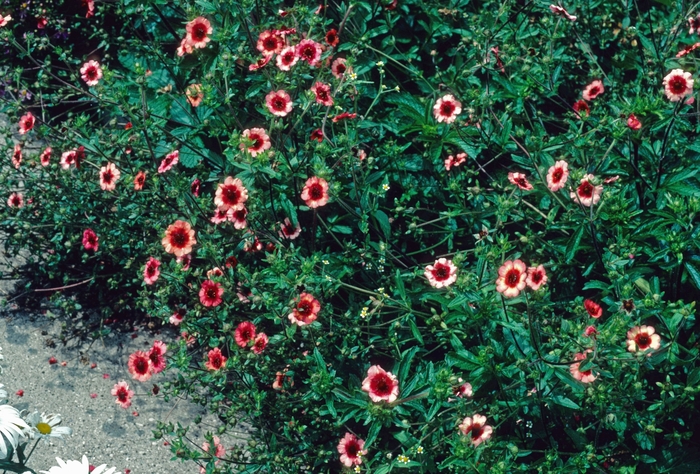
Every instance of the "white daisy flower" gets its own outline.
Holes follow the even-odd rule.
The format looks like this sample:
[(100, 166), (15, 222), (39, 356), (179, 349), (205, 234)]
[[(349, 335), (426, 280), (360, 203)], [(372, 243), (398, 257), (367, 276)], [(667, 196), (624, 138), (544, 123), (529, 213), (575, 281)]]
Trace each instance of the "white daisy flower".
[[(41, 474), (74, 474), (83, 473), (88, 474), (90, 467), (87, 457), (83, 455), (82, 461), (64, 461), (57, 457), (58, 466), (51, 467), (49, 471), (41, 471)], [(119, 472), (115, 473), (115, 467), (107, 469), (105, 464), (97, 467), (89, 474), (122, 474)]]
[(16, 448), (20, 441), (26, 437), (30, 429), (26, 422), (22, 419), (18, 410), (12, 406), (8, 405), (0, 405), (0, 459), (7, 459), (9, 454)]
[(72, 434), (72, 429), (69, 427), (62, 427), (58, 426), (62, 420), (61, 416), (57, 414), (52, 414), (46, 415), (43, 413), (40, 414), (35, 411), (27, 416), (25, 419), (31, 429), (29, 434), (31, 439), (42, 438), (48, 443), (48, 438), (50, 437), (63, 439), (64, 435), (68, 436)]

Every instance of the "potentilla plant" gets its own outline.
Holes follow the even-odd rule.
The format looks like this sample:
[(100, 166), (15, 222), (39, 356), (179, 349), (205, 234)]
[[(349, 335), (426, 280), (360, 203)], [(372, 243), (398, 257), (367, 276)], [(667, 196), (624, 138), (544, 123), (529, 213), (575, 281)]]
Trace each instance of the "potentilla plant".
[[(282, 5), (217, 2), (175, 5), (129, 2), (94, 5), (94, 48), (84, 55), (69, 54), (36, 31), (18, 36), (8, 21), (2, 37), (41, 71), (16, 69), (6, 102), (15, 136), (5, 147), (3, 226), (11, 248), (32, 250), (44, 289), (104, 294), (117, 315), (138, 311), (181, 332), (178, 340), (159, 340), (126, 360), (133, 381), (119, 381), (112, 390), (116, 403), (127, 409), (137, 388), (164, 370), (177, 370), (178, 377), (162, 384), (165, 401), (186, 396), (215, 414), (222, 423), (201, 446), (190, 441), (187, 427), (161, 424), (154, 436), (167, 438), (177, 456), (197, 463), (202, 472), (443, 472), (557, 472), (672, 470), (691, 462), (700, 439), (692, 426), (700, 374), (695, 306), (700, 280), (696, 215), (700, 208), (696, 161), (697, 106), (694, 90), (697, 11), (643, 4), (551, 5), (466, 1), (437, 6), (410, 0), (399, 2)], [(222, 435), (243, 431), (243, 441), (231, 447)], [(33, 100), (21, 94), (31, 77)], [(27, 144), (38, 138), (46, 143), (34, 151)], [(51, 67), (37, 60), (48, 53)]]

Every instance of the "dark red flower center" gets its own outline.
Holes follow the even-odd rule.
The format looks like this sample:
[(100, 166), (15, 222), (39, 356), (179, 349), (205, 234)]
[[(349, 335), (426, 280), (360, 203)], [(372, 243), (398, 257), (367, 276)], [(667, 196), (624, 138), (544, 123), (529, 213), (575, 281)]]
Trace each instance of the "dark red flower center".
[(472, 439), (475, 440), (481, 437), (485, 428), (481, 425), (474, 424), (476, 425), (472, 425), (471, 432), (470, 434)]
[(221, 368), (222, 364), (222, 359), (220, 355), (219, 354), (215, 354), (210, 356), (210, 365), (217, 369)]
[(148, 373), (149, 367), (149, 362), (147, 358), (143, 357), (140, 357), (135, 360), (134, 367), (137, 374), (144, 374)]
[(144, 184), (145, 180), (145, 176), (143, 175), (138, 175), (136, 179), (137, 184), (141, 185), (142, 186)]
[(151, 264), (146, 267), (146, 272), (148, 276), (152, 276), (155, 274), (156, 270), (155, 266)]
[(19, 197), (18, 196), (14, 196), (12, 199), (12, 202), (14, 206), (19, 206), (21, 203), (21, 201)]
[(543, 275), (542, 272), (538, 271), (534, 271), (531, 276), (531, 280), (534, 284), (538, 284), (543, 279)]
[(646, 333), (641, 333), (637, 335), (635, 340), (640, 349), (645, 349), (649, 347), (651, 343), (651, 337)]
[(522, 177), (520, 177), (515, 179), (516, 185), (517, 185), (522, 188), (526, 188), (528, 184), (526, 179)]
[(241, 210), (234, 211), (233, 216), (235, 220), (241, 221), (245, 220), (245, 219), (247, 215), (247, 210), (245, 209), (239, 209)]
[(346, 455), (350, 458), (356, 458), (358, 453), (360, 449), (359, 443), (355, 440), (351, 440), (346, 443), (345, 448)]
[(444, 101), (441, 106), (440, 109), (441, 114), (446, 116), (450, 116), (454, 113), (455, 109), (455, 105), (453, 102), (449, 101)]
[(446, 265), (442, 264), (436, 264), (432, 273), (436, 280), (441, 281), (448, 279), (450, 275), (450, 267)]
[(391, 378), (385, 373), (378, 373), (373, 376), (370, 382), (370, 387), (371, 391), (381, 397), (387, 396), (391, 394), (393, 386), (393, 382)]
[(315, 92), (317, 92), (317, 96), (320, 100), (324, 102), (329, 100), (329, 98), (328, 91), (324, 88), (320, 88)]
[(592, 97), (594, 97), (600, 94), (600, 88), (597, 86), (593, 86), (589, 91), (589, 95)]
[(103, 180), (106, 184), (110, 184), (111, 183), (113, 178), (113, 174), (111, 170), (105, 170), (107, 171), (103, 172)]
[(304, 317), (308, 316), (312, 311), (312, 303), (306, 300), (302, 300), (304, 301), (299, 302), (297, 306), (297, 312)]
[(278, 41), (277, 37), (273, 36), (268, 36), (267, 38), (263, 40), (263, 47), (266, 51), (270, 51), (274, 52), (277, 49), (278, 45)]
[(343, 75), (346, 71), (346, 65), (342, 63), (339, 63), (336, 67), (336, 71), (338, 75)]
[(521, 276), (521, 272), (519, 270), (515, 269), (510, 269), (506, 274), (505, 281), (506, 285), (512, 288), (516, 287), (519, 282)]
[(253, 134), (248, 137), (252, 140), (252, 146), (251, 148), (255, 150), (261, 149), (264, 143), (264, 141), (260, 135), (256, 134)]
[(90, 80), (95, 80), (97, 77), (97, 71), (96, 67), (92, 66), (90, 66), (86, 71), (85, 76)]
[(286, 107), (287, 102), (284, 98), (277, 96), (276, 98), (272, 100), (272, 104), (273, 108), (274, 109), (278, 111), (284, 111)]
[(578, 188), (578, 195), (582, 198), (589, 199), (593, 196), (594, 188), (594, 187), (590, 182), (586, 181), (585, 182), (581, 184)]
[(205, 294), (208, 299), (212, 300), (216, 300), (218, 295), (216, 287), (213, 285), (209, 285), (205, 291)]
[(186, 230), (182, 228), (177, 228), (171, 233), (170, 237), (170, 241), (173, 246), (180, 248), (184, 248), (189, 241), (189, 236)]
[(192, 38), (199, 42), (203, 41), (207, 36), (207, 32), (208, 30), (205, 24), (200, 21), (193, 26), (192, 31)]
[(671, 78), (668, 83), (669, 88), (673, 94), (681, 94), (685, 93), (687, 86), (687, 82), (685, 78), (680, 75), (676, 75)]
[(282, 63), (285, 65), (289, 65), (293, 62), (295, 57), (295, 53), (292, 51), (288, 51), (282, 55)]
[(118, 389), (117, 393), (117, 397), (120, 402), (126, 402), (128, 399), (128, 394), (127, 390), (123, 387), (122, 387)]
[(315, 48), (311, 46), (304, 46), (301, 51), (301, 52), (300, 56), (305, 60), (310, 62), (314, 59), (315, 55)]
[(316, 183), (310, 186), (309, 191), (309, 196), (310, 196), (312, 200), (319, 200), (323, 198), (324, 194), (323, 188), (320, 184)]
[(556, 183), (560, 182), (563, 177), (564, 172), (562, 168), (556, 168), (552, 175), (552, 183)]
[(237, 186), (225, 186), (223, 190), (222, 195), (223, 199), (226, 204), (233, 205), (238, 204), (241, 194)]

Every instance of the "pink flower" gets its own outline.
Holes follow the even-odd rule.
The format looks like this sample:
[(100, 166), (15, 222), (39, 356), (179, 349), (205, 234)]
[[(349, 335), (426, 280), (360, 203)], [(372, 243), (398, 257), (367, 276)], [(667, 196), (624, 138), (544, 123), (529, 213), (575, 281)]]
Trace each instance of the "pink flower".
[(311, 140), (315, 140), (319, 142), (320, 143), (322, 143), (324, 138), (323, 132), (321, 129), (317, 129), (311, 132), (310, 138)]
[(7, 25), (9, 21), (13, 20), (11, 19), (13, 18), (9, 15), (4, 16), (0, 15), (0, 27), (3, 27)]
[(93, 86), (97, 85), (99, 81), (103, 76), (102, 70), (99, 62), (94, 60), (90, 60), (84, 64), (80, 70), (81, 77), (85, 83), (89, 86)]
[(138, 191), (142, 190), (145, 184), (146, 176), (146, 172), (142, 171), (139, 171), (136, 175), (133, 182), (134, 184), (134, 190)]
[(199, 293), (200, 302), (206, 307), (215, 307), (221, 304), (224, 291), (220, 283), (217, 283), (211, 280), (205, 280), (202, 284)]
[(699, 35), (700, 33), (700, 14), (694, 18), (690, 18), (688, 19), (689, 25), (689, 34), (692, 35), (697, 32)]
[(236, 327), (234, 336), (236, 343), (239, 347), (243, 348), (247, 347), (249, 342), (255, 339), (256, 335), (256, 328), (254, 324), (248, 321), (244, 321), (246, 322), (242, 322)]
[(166, 252), (174, 254), (177, 257), (181, 257), (192, 252), (193, 246), (196, 244), (195, 233), (190, 224), (184, 221), (177, 220), (167, 228), (164, 236), (161, 242)]
[(448, 287), (456, 281), (457, 277), (457, 268), (451, 261), (444, 258), (440, 258), (432, 265), (428, 265), (425, 269), (424, 274), (432, 287), (439, 288)]
[(131, 407), (131, 400), (134, 395), (134, 391), (130, 390), (128, 383), (124, 381), (120, 381), (119, 383), (115, 384), (111, 391), (111, 394), (116, 397), (116, 403), (125, 409)]
[(246, 207), (242, 205), (230, 208), (227, 212), (227, 217), (228, 221), (232, 222), (235, 229), (244, 229), (247, 227), (247, 223), (246, 219), (248, 212)]
[(18, 142), (17, 144), (15, 144), (11, 161), (15, 169), (19, 169), (21, 165), (22, 159), (22, 151), (21, 146)]
[(27, 112), (27, 113), (23, 115), (20, 119), (19, 124), (19, 133), (22, 135), (28, 132), (34, 127), (35, 123), (35, 118), (31, 112)]
[(87, 9), (86, 13), (85, 18), (89, 18), (93, 16), (94, 16), (94, 0), (82, 0), (82, 3)]
[(509, 298), (515, 297), (526, 287), (526, 265), (520, 260), (518, 259), (514, 261), (507, 260), (499, 269), (498, 272), (499, 277), (496, 279), (497, 291), (503, 294), (504, 297)]
[(699, 47), (700, 47), (700, 42), (697, 42), (692, 45), (686, 47), (681, 50), (676, 54), (675, 58), (680, 58), (688, 54), (693, 51)]
[(214, 267), (206, 272), (207, 279), (208, 278), (220, 277), (224, 274), (222, 270), (218, 267)]
[(342, 112), (343, 113), (337, 115), (332, 118), (332, 122), (335, 123), (339, 122), (342, 120), (350, 119), (354, 119), (358, 116), (357, 115), (356, 113)]
[(349, 467), (362, 464), (362, 455), (364, 455), (363, 449), (364, 445), (364, 440), (358, 439), (355, 435), (348, 432), (340, 441), (337, 446), (337, 450), (340, 455), (340, 461), (344, 466)]
[(478, 414), (476, 414), (471, 417), (466, 417), (459, 426), (459, 429), (464, 436), (468, 436), (471, 442), (475, 447), (491, 438), (493, 430), (492, 426), (486, 425), (487, 417)]
[(545, 269), (544, 269), (543, 265), (540, 265), (536, 267), (529, 267), (527, 275), (526, 283), (533, 291), (537, 291), (541, 286), (545, 284), (548, 280)]
[(41, 17), (37, 19), (37, 29), (43, 29), (47, 26), (48, 22), (47, 18), (43, 17)]
[(254, 128), (250, 129), (246, 129), (242, 134), (244, 141), (250, 143), (247, 146), (243, 141), (239, 146), (241, 150), (246, 150), (254, 157), (263, 152), (271, 147), (271, 141), (265, 130), (261, 128)]
[(291, 240), (295, 239), (301, 234), (301, 229), (298, 223), (294, 226), (291, 222), (289, 218), (285, 218), (284, 222), (281, 226), (281, 228), (278, 232), (280, 238), (285, 238)]
[(585, 116), (591, 115), (590, 114), (590, 109), (588, 105), (585, 100), (580, 100), (576, 102), (575, 102), (572, 107), (578, 118), (582, 118), (580, 117), (585, 114)]
[(82, 241), (83, 247), (84, 245), (85, 250), (91, 250), (97, 252), (99, 245), (99, 239), (95, 232), (89, 228), (84, 231)]
[(144, 278), (144, 282), (148, 285), (154, 284), (158, 279), (160, 274), (159, 267), (161, 264), (161, 262), (153, 257), (150, 257), (146, 264), (143, 274)]
[(222, 353), (220, 349), (217, 347), (208, 352), (207, 361), (204, 366), (209, 370), (217, 371), (223, 368), (225, 368), (227, 359)]
[(442, 122), (447, 123), (452, 123), (462, 111), (461, 103), (452, 96), (454, 95), (448, 94), (437, 100), (433, 108), (433, 113), (436, 120), (440, 123)]
[(456, 156), (450, 155), (448, 157), (444, 162), (446, 171), (449, 171), (453, 167), (459, 166), (465, 162), (467, 157), (466, 153), (458, 153)]
[(340, 79), (344, 76), (346, 72), (350, 72), (353, 70), (347, 66), (347, 60), (344, 58), (337, 58), (332, 62), (331, 69), (332, 74), (335, 78)]
[(270, 56), (281, 53), (285, 45), (283, 37), (277, 32), (273, 30), (264, 30), (259, 36), (256, 46), (257, 50), (264, 56)]
[(603, 189), (602, 185), (594, 186), (591, 182), (594, 178), (592, 174), (587, 174), (581, 179), (580, 183), (575, 192), (570, 192), (570, 198), (584, 206), (589, 207), (598, 203), (600, 199)]
[(161, 162), (158, 169), (158, 173), (161, 174), (166, 172), (179, 162), (179, 150), (175, 150), (167, 155)]
[(604, 86), (600, 80), (595, 80), (586, 86), (582, 94), (583, 99), (587, 101), (591, 101), (604, 92)]
[(315, 95), (316, 102), (325, 106), (329, 107), (333, 105), (333, 98), (331, 95), (331, 89), (329, 85), (321, 82), (316, 82), (311, 88)]
[(116, 187), (116, 182), (120, 177), (121, 173), (116, 167), (113, 163), (109, 163), (100, 169), (100, 186), (102, 190), (109, 191), (113, 191)]
[(587, 326), (584, 332), (584, 335), (588, 337), (590, 337), (594, 336), (598, 334), (598, 332), (594, 326), (590, 325), (588, 326)]
[(391, 403), (397, 399), (399, 394), (398, 380), (392, 373), (387, 372), (378, 365), (374, 365), (369, 368), (366, 378), (362, 381), (362, 390), (368, 393), (371, 400), (375, 402), (385, 401)]
[(52, 152), (52, 148), (50, 147), (46, 147), (40, 156), (40, 161), (42, 166), (44, 167), (49, 166)]
[(325, 38), (325, 40), (328, 45), (332, 47), (336, 47), (339, 43), (339, 39), (337, 30), (333, 29), (331, 29), (326, 33)]
[(147, 353), (142, 351), (137, 351), (130, 355), (128, 362), (128, 369), (133, 378), (138, 381), (144, 382), (149, 380), (152, 375), (151, 361)]
[(281, 90), (279, 91), (271, 91), (266, 95), (265, 99), (268, 110), (275, 116), (284, 117), (291, 111), (293, 106), (291, 97), (285, 90)]
[[(573, 377), (583, 383), (589, 383), (593, 382), (597, 378), (593, 374), (591, 369), (584, 371), (579, 371), (580, 363), (582, 362), (574, 362), (570, 367), (570, 372)], [(586, 359), (586, 353), (592, 352), (590, 350), (586, 350), (585, 353), (578, 353), (574, 355), (574, 360), (578, 361), (582, 361)]]
[(673, 102), (677, 102), (681, 100), (692, 93), (694, 82), (692, 78), (692, 74), (688, 72), (685, 72), (681, 69), (674, 69), (663, 79), (663, 83), (665, 90), (665, 94), (668, 99)]
[(584, 299), (584, 307), (590, 316), (596, 319), (600, 318), (603, 312), (602, 308), (599, 304), (594, 301), (589, 299)]
[(299, 300), (292, 312), (288, 315), (288, 319), (293, 323), (302, 326), (310, 324), (317, 319), (317, 316), (321, 308), (320, 302), (308, 293), (301, 293)]
[(201, 103), (203, 99), (204, 95), (202, 89), (201, 84), (191, 84), (187, 86), (185, 92), (186, 98), (192, 107), (198, 107)]
[(636, 326), (627, 332), (627, 341), (628, 351), (632, 352), (652, 350), (656, 350), (660, 348), (660, 336), (655, 333), (655, 329), (651, 326)]
[(151, 348), (148, 353), (148, 356), (150, 360), (152, 373), (155, 374), (162, 372), (166, 366), (165, 353), (167, 352), (167, 348), (166, 344), (161, 341), (156, 340)]
[(264, 56), (256, 61), (256, 62), (250, 65), (249, 66), (249, 71), (255, 71), (262, 68), (263, 67), (268, 64), (272, 57), (271, 55), (267, 56)]
[(316, 177), (311, 177), (306, 181), (301, 194), (301, 198), (309, 208), (313, 209), (324, 206), (328, 203), (329, 197), (328, 191), (329, 187), (327, 181), (322, 178)]
[(322, 52), (321, 45), (312, 40), (308, 39), (304, 39), (297, 45), (296, 50), (296, 54), (301, 61), (305, 61), (311, 66), (316, 66), (319, 64)]
[(523, 190), (532, 190), (533, 186), (529, 183), (525, 175), (521, 173), (515, 172), (511, 172), (508, 174), (508, 178), (511, 183), (515, 185), (519, 188)]
[(263, 333), (260, 333), (255, 336), (251, 350), (256, 354), (261, 354), (265, 349), (269, 341), (269, 339), (267, 335)]
[(74, 149), (63, 153), (60, 162), (61, 166), (63, 170), (69, 169), (71, 165), (75, 165), (77, 160), (77, 153)]
[(227, 221), (228, 219), (228, 211), (220, 208), (217, 208), (214, 213), (214, 215), (210, 218), (210, 222), (214, 224), (219, 224)]
[(576, 21), (577, 17), (573, 15), (571, 15), (562, 7), (554, 5), (550, 5), (549, 7), (552, 13), (556, 15), (561, 16), (571, 21)]
[(298, 59), (295, 47), (290, 46), (283, 49), (278, 55), (276, 59), (276, 63), (278, 68), (283, 71), (288, 71), (297, 63)]
[(244, 205), (248, 198), (248, 192), (240, 179), (229, 176), (225, 180), (223, 184), (219, 184), (216, 190), (214, 204), (221, 210), (227, 211), (232, 208), (238, 208)]
[(7, 202), (8, 207), (13, 208), (22, 208), (24, 205), (24, 201), (22, 193), (13, 192), (10, 195)]
[(195, 48), (204, 48), (210, 40), (208, 35), (212, 34), (213, 30), (209, 21), (203, 17), (198, 17), (186, 24), (186, 33), (187, 31), (186, 39), (188, 44)]
[[(221, 458), (225, 456), (226, 450), (220, 442), (219, 436), (212, 436), (213, 444), (213, 450), (208, 441), (204, 441), (202, 445), (202, 450), (206, 453), (216, 458)], [(207, 470), (204, 466), (200, 466), (200, 474), (205, 474)], [(215, 461), (215, 465), (220, 464), (218, 459)]]
[(640, 129), (641, 129), (642, 125), (641, 123), (634, 114), (630, 114), (627, 121), (627, 126), (632, 130), (636, 131)]
[(188, 39), (186, 35), (184, 38), (183, 37), (179, 46), (176, 51), (177, 55), (181, 57), (185, 55), (186, 54), (190, 54), (194, 51), (192, 46), (188, 41)]
[(462, 398), (466, 397), (468, 398), (472, 397), (473, 393), (473, 389), (470, 383), (465, 383), (453, 388), (453, 394), (458, 397)]
[(561, 160), (555, 163), (554, 165), (549, 168), (546, 178), (548, 187), (552, 192), (556, 192), (564, 187), (568, 179), (569, 174), (568, 167), (568, 162)]
[(200, 197), (201, 180), (196, 178), (192, 182), (190, 186), (190, 190), (192, 194), (196, 197)]
[(170, 316), (169, 321), (172, 325), (179, 326), (183, 320), (184, 319), (185, 311), (184, 309), (180, 309), (174, 313)]

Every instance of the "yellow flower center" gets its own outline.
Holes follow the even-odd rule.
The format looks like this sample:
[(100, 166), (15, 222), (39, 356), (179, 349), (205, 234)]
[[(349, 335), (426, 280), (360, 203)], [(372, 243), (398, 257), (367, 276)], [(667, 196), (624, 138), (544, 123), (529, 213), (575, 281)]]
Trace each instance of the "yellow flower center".
[(49, 424), (42, 422), (41, 422), (36, 425), (36, 428), (41, 434), (46, 435), (50, 434), (52, 430), (51, 426)]

